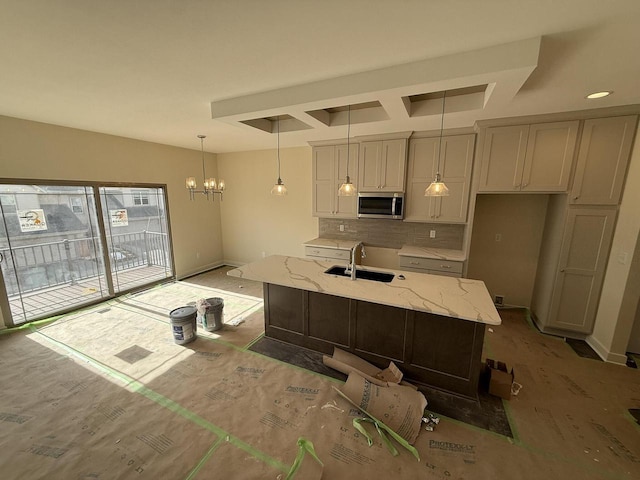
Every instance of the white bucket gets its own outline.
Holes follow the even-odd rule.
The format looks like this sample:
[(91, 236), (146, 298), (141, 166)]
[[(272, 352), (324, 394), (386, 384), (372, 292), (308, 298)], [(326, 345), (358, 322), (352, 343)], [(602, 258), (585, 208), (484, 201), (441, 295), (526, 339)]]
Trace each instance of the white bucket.
[(173, 334), (174, 342), (179, 345), (184, 345), (196, 339), (197, 335), (197, 328), (196, 321), (197, 311), (195, 307), (189, 306), (185, 306), (174, 309), (170, 313), (171, 326)]

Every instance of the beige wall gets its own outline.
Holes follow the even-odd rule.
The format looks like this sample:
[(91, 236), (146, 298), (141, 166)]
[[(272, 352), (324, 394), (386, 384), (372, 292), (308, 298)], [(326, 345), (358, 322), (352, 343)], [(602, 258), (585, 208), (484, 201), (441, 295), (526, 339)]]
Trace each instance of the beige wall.
[[(492, 297), (503, 294), (505, 305), (530, 307), (548, 199), (547, 195), (510, 194), (502, 195), (489, 195), (481, 194), (476, 197), (475, 213), (468, 264), (467, 277), (484, 281)], [(501, 242), (495, 241), (496, 234), (501, 234)]]
[(640, 233), (640, 215), (637, 210), (640, 203), (640, 128), (637, 132), (617, 221), (610, 255), (607, 266), (593, 333), (586, 340), (604, 359), (619, 363), (625, 363), (626, 359), (625, 353), (633, 325), (640, 296), (640, 260), (634, 253), (638, 248), (638, 240)]
[(277, 169), (276, 150), (267, 150), (222, 154), (218, 154), (218, 166), (220, 174), (229, 187), (221, 206), (224, 255), (225, 262), (236, 266), (260, 259), (264, 255), (276, 254), (298, 256), (304, 256), (303, 243), (318, 236), (318, 219), (312, 216), (311, 174), (311, 147), (306, 147), (280, 149), (281, 177), (288, 190), (288, 196), (280, 197), (271, 195), (270, 191), (277, 179)]
[[(201, 186), (202, 167), (199, 141), (194, 131), (194, 150), (180, 148), (0, 116), (0, 178), (66, 180), (166, 184), (167, 188), (176, 273), (179, 278), (220, 264), (223, 258), (219, 202), (206, 204), (204, 196), (191, 203), (184, 185), (185, 177), (194, 175)], [(216, 155), (207, 154), (207, 175), (216, 176)]]

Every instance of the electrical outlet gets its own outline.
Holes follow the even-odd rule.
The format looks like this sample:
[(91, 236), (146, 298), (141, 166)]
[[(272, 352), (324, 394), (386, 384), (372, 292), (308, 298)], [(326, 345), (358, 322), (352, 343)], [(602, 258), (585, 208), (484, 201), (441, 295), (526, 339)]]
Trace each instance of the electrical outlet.
[(436, 238), (436, 230), (430, 230), (430, 232), (429, 237), (433, 239), (434, 238)]
[(344, 232), (344, 225), (342, 224), (340, 225), (339, 226), (339, 230), (340, 232)]
[(503, 306), (504, 304), (504, 296), (502, 295), (495, 295), (495, 297), (494, 304), (497, 306)]
[(196, 252), (196, 259), (199, 259), (200, 257), (200, 252)]
[(500, 233), (496, 233), (495, 236), (495, 242), (501, 242), (501, 239), (502, 237)]

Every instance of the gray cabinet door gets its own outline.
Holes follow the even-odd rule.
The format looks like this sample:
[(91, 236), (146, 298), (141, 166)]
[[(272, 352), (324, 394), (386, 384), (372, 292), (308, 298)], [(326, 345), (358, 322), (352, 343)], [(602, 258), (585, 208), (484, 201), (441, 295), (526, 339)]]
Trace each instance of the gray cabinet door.
[(529, 130), (529, 125), (520, 125), (516, 126), (496, 127), (487, 128), (485, 136), (482, 157), (479, 192), (516, 192), (520, 191)]
[(334, 205), (336, 194), (334, 190), (336, 174), (335, 173), (335, 153), (334, 146), (313, 147), (312, 168), (313, 183), (312, 187), (313, 195), (312, 201), (313, 215), (321, 217), (329, 217), (334, 215), (335, 209)]
[(570, 199), (572, 204), (611, 205), (617, 205), (620, 200), (637, 121), (637, 116), (626, 116), (585, 120)]
[(526, 155), (521, 187), (522, 192), (567, 192), (575, 149), (579, 122), (574, 120), (566, 122), (557, 122), (531, 125), (529, 130)]
[(556, 275), (554, 292), (552, 297), (548, 327), (579, 333), (589, 334), (592, 330), (598, 305), (605, 270), (613, 234), (613, 229), (617, 211), (615, 207), (585, 207), (579, 208), (571, 207), (567, 215), (558, 268)]

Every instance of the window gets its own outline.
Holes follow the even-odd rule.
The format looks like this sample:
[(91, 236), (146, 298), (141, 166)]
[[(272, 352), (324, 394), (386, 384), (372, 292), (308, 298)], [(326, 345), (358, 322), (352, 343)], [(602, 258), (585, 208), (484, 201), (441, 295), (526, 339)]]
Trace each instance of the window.
[(0, 203), (4, 206), (15, 206), (16, 204), (15, 194), (0, 194)]
[(70, 202), (71, 208), (73, 213), (83, 213), (83, 201), (82, 197), (70, 197)]
[(148, 192), (144, 191), (135, 191), (132, 193), (134, 205), (149, 205), (149, 196)]

